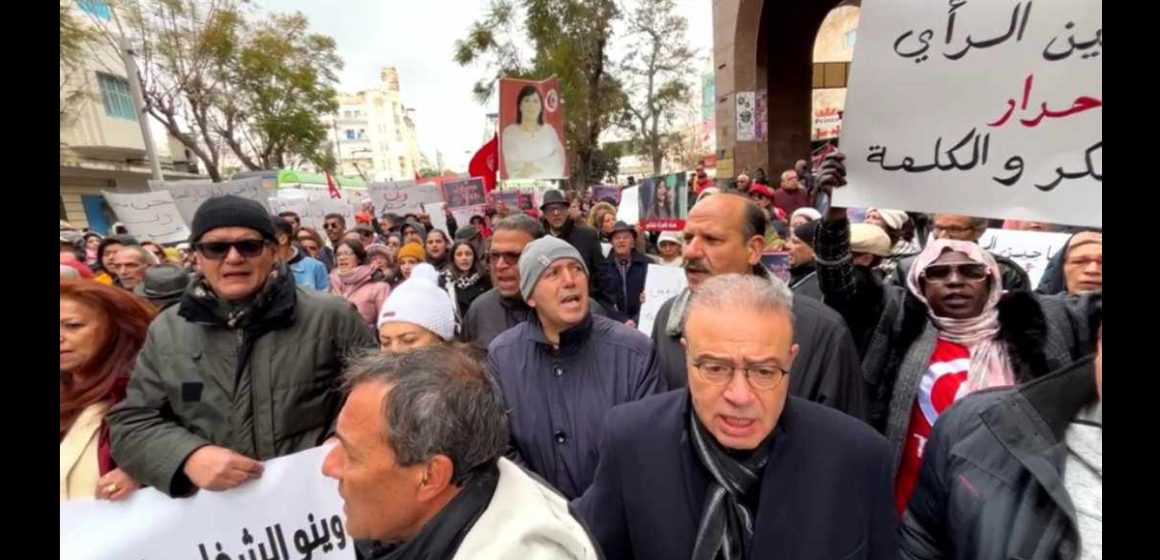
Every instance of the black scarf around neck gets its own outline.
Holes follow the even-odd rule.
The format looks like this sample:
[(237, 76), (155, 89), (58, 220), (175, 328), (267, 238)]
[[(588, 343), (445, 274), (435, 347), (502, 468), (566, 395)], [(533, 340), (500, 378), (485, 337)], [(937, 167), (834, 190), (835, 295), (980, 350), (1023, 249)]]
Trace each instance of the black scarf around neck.
[(748, 557), (748, 551), (753, 539), (756, 511), (751, 511), (746, 505), (748, 495), (759, 487), (763, 470), (768, 460), (772, 437), (767, 438), (747, 459), (739, 460), (733, 457), (714, 440), (697, 418), (695, 410), (690, 406), (690, 432), (694, 453), (710, 474), (712, 478), (698, 527), (692, 560), (742, 560)]
[(371, 560), (446, 560), (453, 557), (463, 540), (487, 508), (495, 492), (498, 482), (498, 472), (495, 476), (489, 476), (475, 484), (465, 488), (434, 517), (426, 523), (415, 537), (403, 543), (385, 547), (374, 545), (367, 557)]

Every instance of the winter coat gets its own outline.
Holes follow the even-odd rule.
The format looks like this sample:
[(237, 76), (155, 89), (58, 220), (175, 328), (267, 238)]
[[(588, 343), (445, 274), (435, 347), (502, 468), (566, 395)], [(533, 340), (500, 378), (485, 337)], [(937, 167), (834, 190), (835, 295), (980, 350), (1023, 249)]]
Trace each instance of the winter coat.
[(536, 314), (531, 314), (528, 320), (498, 336), (489, 346), (488, 369), (500, 385), (507, 406), (512, 439), (519, 454), (529, 468), (570, 499), (578, 497), (590, 485), (598, 460), (597, 445), (606, 412), (613, 406), (642, 398), (660, 390), (652, 342), (640, 332), (605, 317), (589, 315), (583, 322), (561, 333), (557, 350), (547, 340)]
[(376, 269), (369, 265), (361, 265), (346, 273), (342, 273), (336, 268), (330, 275), (330, 292), (354, 304), (359, 313), (367, 324), (375, 328), (379, 313), (390, 292), (390, 286)]
[(601, 293), (610, 298), (608, 309), (610, 317), (619, 322), (638, 321), (641, 307), (640, 295), (644, 292), (648, 268), (650, 262), (648, 258), (634, 249), (628, 260), (627, 276), (622, 276), (619, 266), (618, 258), (612, 253), (604, 262), (600, 275), (602, 286)]
[(129, 383), (126, 398), (108, 413), (113, 455), (119, 466), (136, 480), (172, 496), (187, 496), (196, 489), (182, 469), (189, 455), (204, 445), (220, 445), (257, 460), (268, 460), (318, 446), (330, 434), (342, 401), (340, 379), (345, 359), (378, 345), (371, 329), (347, 303), (331, 295), (297, 289), (287, 268), (280, 264), (252, 304), (228, 314), (225, 307), (199, 277), (177, 306), (170, 307), (153, 321)]
[(967, 560), (996, 558), (1077, 559), (1080, 542), (1075, 506), (1064, 484), (1064, 467), (1068, 453), (1065, 437), (1068, 426), (1081, 410), (1098, 400), (1092, 361), (1090, 355), (1053, 374), (1016, 389), (984, 390), (966, 397), (941, 415), (926, 446), (925, 457), (917, 488), (904, 515), (900, 530), (901, 558), (908, 560), (954, 558)]
[[(895, 449), (896, 465), (901, 458), (912, 407), (939, 336), (938, 330), (928, 317), (928, 308), (904, 287), (876, 282), (876, 277), (863, 267), (855, 267), (850, 261), (848, 220), (820, 224), (815, 239), (819, 280), (826, 302), (845, 317), (860, 347), (862, 375), (872, 388), (870, 422), (885, 435)], [(1092, 347), (1090, 316), (1100, 295), (1079, 298), (1066, 296), (1038, 297), (1026, 290), (1005, 293), (998, 305), (1000, 329), (999, 337), (1006, 343), (1016, 382), (1021, 383), (1043, 376), (1089, 352)]]

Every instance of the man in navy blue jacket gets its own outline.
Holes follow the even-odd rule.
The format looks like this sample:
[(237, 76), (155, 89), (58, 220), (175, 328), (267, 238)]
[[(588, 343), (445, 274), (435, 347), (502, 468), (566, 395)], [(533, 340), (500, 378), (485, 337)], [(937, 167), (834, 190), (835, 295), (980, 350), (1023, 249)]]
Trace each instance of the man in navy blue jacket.
[(887, 442), (866, 424), (830, 408), (788, 395), (788, 374), (798, 350), (792, 335), (792, 293), (785, 287), (751, 275), (726, 274), (706, 280), (691, 299), (683, 343), (687, 353), (688, 387), (612, 408), (605, 420), (594, 483), (575, 504), (608, 559), (855, 559), (894, 559), (898, 553), (892, 486), (892, 459)]

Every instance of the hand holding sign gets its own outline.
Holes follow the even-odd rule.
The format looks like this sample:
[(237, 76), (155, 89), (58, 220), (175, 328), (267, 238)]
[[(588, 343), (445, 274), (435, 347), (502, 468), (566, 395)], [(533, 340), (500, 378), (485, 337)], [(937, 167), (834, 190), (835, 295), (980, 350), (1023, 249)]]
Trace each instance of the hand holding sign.
[(226, 448), (210, 445), (198, 449), (185, 461), (184, 472), (198, 488), (213, 491), (223, 491), (235, 488), (247, 481), (261, 476), (263, 468), (261, 463)]

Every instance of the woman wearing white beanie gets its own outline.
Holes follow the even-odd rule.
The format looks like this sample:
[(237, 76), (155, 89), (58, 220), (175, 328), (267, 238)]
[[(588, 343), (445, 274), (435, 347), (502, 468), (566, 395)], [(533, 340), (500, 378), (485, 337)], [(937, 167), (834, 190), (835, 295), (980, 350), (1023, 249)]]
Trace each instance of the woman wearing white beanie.
[(414, 267), (410, 277), (391, 292), (380, 313), (378, 320), (379, 337), (381, 350), (385, 352), (401, 352), (453, 341), (456, 329), (455, 315), (452, 302), (446, 291), (439, 288), (437, 284), (439, 274), (431, 264), (422, 263)]

